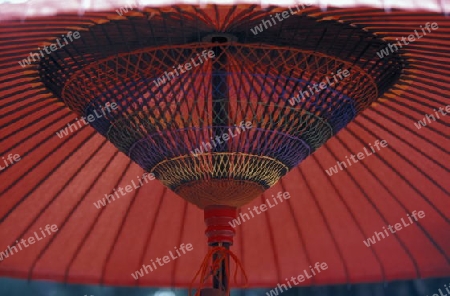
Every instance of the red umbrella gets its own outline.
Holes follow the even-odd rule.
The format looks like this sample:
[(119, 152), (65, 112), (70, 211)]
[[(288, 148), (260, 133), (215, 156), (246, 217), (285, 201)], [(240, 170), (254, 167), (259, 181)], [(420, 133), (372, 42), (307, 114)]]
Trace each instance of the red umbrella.
[[(443, 1), (440, 12), (394, 10), (388, 13), (378, 8), (334, 8), (300, 7), (299, 12), (279, 18), (289, 7), (227, 6), (179, 6), (136, 10), (124, 17), (112, 10), (27, 18), (20, 22), (16, 16), (0, 23), (1, 78), (0, 125), (1, 142), (0, 225), (0, 252), (4, 250), (0, 270), (1, 276), (83, 283), (152, 286), (188, 286), (207, 249), (201, 208), (216, 204), (241, 207), (240, 220), (232, 249), (245, 269), (250, 287), (273, 286), (303, 274), (307, 277), (299, 285), (369, 282), (450, 275), (449, 207), (447, 105), (449, 23)], [(194, 59), (182, 83), (167, 72)], [(202, 146), (213, 151), (215, 156), (179, 158)], [(170, 127), (187, 123), (179, 114), (190, 115), (189, 127), (203, 127), (181, 134)], [(205, 141), (229, 132), (241, 134), (223, 144)], [(163, 183), (198, 207), (182, 199), (142, 170), (153, 172)], [(117, 147), (79, 120), (81, 114)], [(230, 226), (217, 236), (229, 243), (234, 229)], [(249, 114), (259, 119), (252, 128), (243, 129)], [(188, 32), (200, 33), (194, 39), (203, 43), (193, 49)], [(210, 108), (196, 109), (208, 95), (212, 99)], [(251, 109), (263, 100), (278, 104)], [(315, 263), (327, 265), (311, 277)], [(144, 134), (153, 136), (152, 141), (136, 143)], [(22, 67), (18, 62), (29, 57), (31, 66)], [(204, 50), (213, 52), (216, 59), (201, 56)], [(246, 155), (224, 155), (229, 151), (242, 151)], [(180, 106), (186, 97), (197, 103)], [(229, 45), (241, 39), (247, 41), (241, 46)], [(90, 122), (89, 115), (101, 117), (105, 119)], [(224, 93), (235, 95), (229, 100), (221, 100)], [(369, 105), (381, 94), (380, 104)], [(227, 203), (237, 192), (240, 199)], [(420, 34), (421, 38), (408, 39), (411, 34)], [(219, 122), (224, 116), (234, 121)], [(176, 146), (180, 138), (186, 146)], [(291, 167), (292, 171), (276, 183)], [(29, 246), (19, 242), (23, 238)]]

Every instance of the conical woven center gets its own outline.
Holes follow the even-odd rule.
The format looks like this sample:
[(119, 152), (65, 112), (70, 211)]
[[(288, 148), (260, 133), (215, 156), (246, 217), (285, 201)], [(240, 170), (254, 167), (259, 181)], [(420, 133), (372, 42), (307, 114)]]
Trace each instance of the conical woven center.
[[(356, 115), (375, 101), (383, 90), (389, 75), (396, 75), (393, 64), (376, 63), (367, 59), (367, 54), (359, 61), (302, 48), (280, 45), (249, 44), (225, 38), (213, 37), (207, 41), (190, 42), (183, 45), (149, 46), (94, 59), (86, 53), (74, 58), (72, 63), (60, 58), (58, 63), (48, 59), (44, 72), (51, 87), (59, 89), (59, 96), (76, 112), (87, 117), (103, 109), (105, 105), (116, 103), (118, 107), (90, 124), (123, 152), (147, 171), (155, 173), (156, 177), (181, 196), (202, 208), (209, 205), (220, 204), (240, 207), (262, 193), (354, 119)], [(56, 64), (68, 72), (60, 78), (51, 70)], [(329, 52), (338, 52), (336, 48)]]

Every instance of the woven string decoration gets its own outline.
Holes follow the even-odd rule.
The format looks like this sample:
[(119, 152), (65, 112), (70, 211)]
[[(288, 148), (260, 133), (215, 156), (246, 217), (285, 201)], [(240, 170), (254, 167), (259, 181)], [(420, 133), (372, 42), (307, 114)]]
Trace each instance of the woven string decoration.
[[(248, 18), (244, 25), (237, 18), (219, 25), (208, 19), (194, 18), (187, 10), (153, 16), (150, 21), (147, 14), (91, 27), (82, 34), (82, 38), (44, 58), (39, 65), (40, 76), (47, 87), (78, 115), (86, 117), (103, 112), (105, 115), (89, 124), (149, 173), (153, 172), (165, 185), (190, 202), (202, 208), (212, 205), (242, 206), (258, 196), (354, 119), (356, 115), (368, 107), (397, 81), (406, 62), (396, 54), (380, 60), (375, 53), (386, 44), (367, 31), (352, 25), (330, 20), (319, 20), (298, 14), (286, 20), (278, 27), (271, 27), (255, 36), (248, 31), (268, 15), (263, 12)], [(114, 102), (118, 107), (110, 112), (101, 111)]]

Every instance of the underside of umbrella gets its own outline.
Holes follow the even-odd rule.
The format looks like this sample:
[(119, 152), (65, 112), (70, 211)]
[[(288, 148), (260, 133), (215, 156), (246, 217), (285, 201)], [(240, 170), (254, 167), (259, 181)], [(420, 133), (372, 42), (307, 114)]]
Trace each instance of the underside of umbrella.
[[(327, 262), (328, 270), (303, 283), (307, 284), (375, 281), (449, 275), (450, 269), (448, 155), (448, 117), (442, 116), (420, 129), (414, 123), (448, 104), (449, 55), (446, 49), (450, 34), (448, 19), (440, 13), (395, 10), (389, 13), (373, 8), (331, 8), (324, 12), (313, 6), (294, 7), (222, 6), (144, 8), (121, 17), (113, 11), (46, 17), (29, 19), (23, 22), (12, 20), (0, 23), (2, 85), (0, 107), (1, 156), (18, 152), (23, 160), (5, 168), (0, 185), (0, 251), (48, 223), (59, 225), (59, 231), (45, 241), (0, 262), (0, 275), (91, 283), (187, 286), (205, 248), (200, 209), (204, 209), (209, 246), (228, 248), (233, 243), (233, 249), (247, 272), (250, 286), (273, 286), (319, 262)], [(427, 218), (368, 248), (362, 241), (413, 211), (424, 211)], [(183, 243), (192, 243), (195, 250), (135, 281), (130, 274)], [(235, 208), (246, 209), (272, 200), (278, 192), (290, 192), (290, 198), (235, 228), (226, 224), (236, 217)], [(129, 184), (131, 179), (141, 182), (135, 191), (102, 207), (94, 206), (104, 196), (116, 194), (115, 188)], [(382, 51), (422, 27), (423, 39), (380, 57)], [(383, 139), (390, 147), (367, 154), (367, 159), (352, 163), (344, 159)], [(64, 46), (49, 53), (40, 48), (71, 29)], [(64, 138), (60, 131), (70, 121), (83, 117), (93, 128), (68, 124)], [(169, 190), (156, 181), (142, 185), (142, 171), (154, 174)], [(334, 174), (330, 174), (337, 160), (344, 160), (345, 169)], [(30, 54), (34, 61), (22, 68), (18, 61)], [(274, 14), (290, 13), (277, 24)], [(431, 31), (431, 21), (439, 25), (439, 30)], [(222, 274), (220, 281), (230, 280)]]

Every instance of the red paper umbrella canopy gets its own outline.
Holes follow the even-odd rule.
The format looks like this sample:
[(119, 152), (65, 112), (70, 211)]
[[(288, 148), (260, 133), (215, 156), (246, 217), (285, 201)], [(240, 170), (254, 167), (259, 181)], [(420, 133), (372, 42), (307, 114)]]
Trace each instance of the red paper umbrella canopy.
[[(373, 105), (263, 194), (241, 209), (242, 214), (251, 212), (254, 206), (272, 203), (278, 192), (289, 192), (291, 197), (260, 214), (256, 214), (236, 228), (233, 250), (240, 259), (248, 275), (249, 287), (272, 286), (301, 273), (317, 262), (327, 264), (328, 269), (301, 283), (306, 285), (315, 284), (348, 283), (445, 276), (450, 274), (448, 154), (448, 129), (449, 117), (434, 111), (449, 105), (447, 95), (450, 73), (448, 47), (450, 32), (449, 20), (442, 14), (416, 11), (395, 11), (388, 13), (381, 10), (365, 8), (331, 9), (325, 12), (310, 6), (302, 11), (320, 22), (342, 20), (351, 27), (386, 37), (383, 42), (393, 42), (418, 30), (428, 22), (436, 22), (440, 28), (391, 54), (407, 59), (401, 76), (392, 78), (392, 85), (377, 105)], [(202, 211), (184, 200), (155, 180), (151, 180), (99, 209), (98, 200), (138, 182), (144, 171), (93, 129), (83, 125), (62, 138), (56, 134), (77, 118), (47, 87), (42, 62), (22, 68), (18, 63), (32, 51), (70, 30), (91, 35), (97, 25), (110, 24), (118, 28), (111, 36), (120, 36), (120, 22), (129, 21), (129, 29), (143, 18), (147, 18), (151, 29), (152, 19), (169, 19), (181, 11), (209, 21), (219, 27), (228, 23), (257, 25), (259, 18), (288, 8), (273, 8), (270, 12), (251, 6), (211, 6), (204, 8), (192, 6), (177, 6), (172, 8), (146, 9), (127, 18), (118, 16), (116, 12), (87, 13), (82, 16), (71, 14), (41, 18), (30, 18), (23, 22), (11, 20), (0, 23), (0, 70), (2, 74), (0, 96), (0, 164), (4, 168), (0, 173), (0, 252), (6, 250), (18, 240), (40, 235), (42, 239), (0, 261), (0, 276), (84, 283), (153, 286), (188, 286), (207, 249)], [(167, 255), (182, 244), (192, 244), (194, 249), (136, 280), (130, 275), (152, 261)], [(403, 229), (368, 247), (362, 242), (387, 226), (401, 223)], [(423, 211), (425, 216), (415, 223), (408, 223), (407, 213)], [(328, 169), (337, 165), (336, 160), (347, 163), (347, 168), (330, 175)], [(370, 155), (371, 147), (377, 141), (387, 141), (388, 146)], [(56, 224), (59, 230), (42, 238), (42, 227)], [(426, 126), (417, 127), (417, 121), (424, 119), (425, 114), (433, 114), (436, 120), (428, 119)], [(359, 161), (348, 162), (349, 156), (365, 153)], [(72, 79), (64, 72), (54, 71), (63, 79)], [(342, 45), (341, 39), (336, 35), (336, 44)], [(101, 50), (108, 52), (111, 47), (103, 46)], [(14, 154), (20, 155), (20, 160), (14, 161)], [(83, 93), (85, 88), (71, 90)]]

